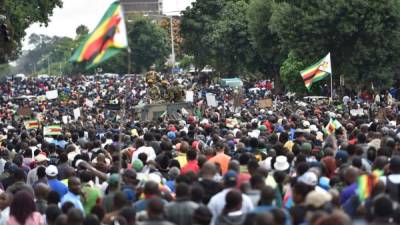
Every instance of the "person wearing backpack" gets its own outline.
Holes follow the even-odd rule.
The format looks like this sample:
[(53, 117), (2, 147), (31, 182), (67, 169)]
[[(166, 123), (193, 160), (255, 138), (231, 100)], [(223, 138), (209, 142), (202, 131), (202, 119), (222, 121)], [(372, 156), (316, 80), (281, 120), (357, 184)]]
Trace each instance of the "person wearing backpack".
[(380, 177), (381, 181), (385, 184), (387, 193), (394, 202), (395, 200), (398, 204), (399, 203), (400, 197), (400, 156), (393, 156), (390, 161), (389, 167), (390, 173), (388, 176)]

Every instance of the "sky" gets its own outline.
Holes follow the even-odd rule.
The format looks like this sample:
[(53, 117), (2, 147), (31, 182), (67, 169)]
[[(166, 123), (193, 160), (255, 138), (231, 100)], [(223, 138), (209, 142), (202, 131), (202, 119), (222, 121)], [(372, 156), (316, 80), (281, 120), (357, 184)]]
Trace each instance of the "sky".
[[(91, 32), (99, 21), (106, 10), (115, 0), (63, 0), (63, 8), (56, 8), (53, 12), (53, 14), (50, 18), (51, 22), (45, 27), (38, 24), (32, 24), (26, 31), (27, 35), (23, 43), (23, 49), (29, 49), (28, 40), (29, 35), (33, 33), (44, 34), (50, 36), (62, 36), (75, 37), (75, 28), (82, 24), (86, 25)], [(163, 0), (163, 12), (168, 15), (175, 14), (173, 15), (178, 15), (180, 11), (186, 8), (195, 0)]]

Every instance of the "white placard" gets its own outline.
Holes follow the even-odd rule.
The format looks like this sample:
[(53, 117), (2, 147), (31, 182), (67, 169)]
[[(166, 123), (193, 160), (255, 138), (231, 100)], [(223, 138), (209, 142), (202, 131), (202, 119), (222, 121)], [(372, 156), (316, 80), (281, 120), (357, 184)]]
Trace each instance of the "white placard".
[(69, 120), (69, 116), (62, 116), (62, 120), (64, 124), (68, 124)]
[(194, 92), (192, 91), (186, 91), (186, 102), (194, 102)]
[(46, 97), (48, 100), (57, 99), (58, 97), (58, 92), (57, 90), (53, 90), (51, 91), (47, 91), (46, 93)]
[(78, 120), (81, 115), (81, 113), (80, 108), (77, 108), (73, 110), (73, 113), (75, 121)]
[(218, 103), (217, 102), (214, 94), (210, 93), (206, 93), (206, 95), (207, 105), (211, 107), (218, 107)]

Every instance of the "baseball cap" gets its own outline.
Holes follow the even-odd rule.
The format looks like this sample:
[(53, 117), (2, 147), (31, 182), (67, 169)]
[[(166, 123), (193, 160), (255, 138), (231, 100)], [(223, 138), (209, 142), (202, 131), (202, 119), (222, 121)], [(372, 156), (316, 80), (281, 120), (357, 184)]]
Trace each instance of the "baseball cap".
[(229, 184), (236, 185), (237, 181), (237, 173), (235, 171), (231, 170), (229, 170), (224, 176), (223, 178), (225, 182), (225, 183)]
[(135, 160), (134, 160), (132, 164), (132, 168), (136, 171), (140, 171), (143, 167), (143, 162), (141, 160), (137, 159)]
[(119, 183), (120, 178), (119, 174), (114, 174), (116, 173), (112, 174), (111, 174), (108, 179), (107, 182), (109, 185), (115, 185)]
[(347, 152), (342, 150), (340, 150), (336, 153), (335, 158), (335, 159), (339, 159), (344, 162), (345, 162), (347, 161), (349, 156)]
[(298, 177), (297, 181), (300, 182), (301, 182), (307, 185), (312, 186), (316, 186), (318, 182), (318, 178), (316, 174), (312, 172), (307, 172), (305, 173), (299, 177)]
[(46, 175), (53, 177), (57, 176), (58, 174), (58, 170), (56, 166), (52, 165), (51, 165), (47, 167), (45, 171), (46, 173)]

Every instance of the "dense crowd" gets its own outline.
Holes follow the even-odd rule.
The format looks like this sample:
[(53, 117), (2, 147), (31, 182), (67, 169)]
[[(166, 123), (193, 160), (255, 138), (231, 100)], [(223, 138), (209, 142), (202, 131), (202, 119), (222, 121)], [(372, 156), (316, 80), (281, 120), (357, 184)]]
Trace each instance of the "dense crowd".
[[(95, 225), (102, 224), (125, 225), (291, 225), (400, 224), (400, 116), (396, 99), (390, 92), (374, 95), (365, 93), (346, 95), (335, 103), (319, 100), (309, 102), (285, 96), (272, 96), (270, 82), (259, 82), (247, 85), (242, 92), (187, 75), (178, 77), (163, 77), (164, 83), (176, 80), (182, 88), (195, 92), (192, 106), (172, 114), (163, 115), (154, 121), (143, 121), (135, 106), (143, 104), (148, 86), (140, 76), (95, 76), (61, 77), (41, 79), (31, 78), (20, 80), (10, 79), (0, 84), (0, 225)], [(208, 107), (206, 93), (215, 93), (218, 107)], [(50, 125), (60, 126), (63, 132), (45, 134), (43, 128)], [(57, 97), (48, 99), (45, 92), (57, 90)], [(258, 103), (265, 99), (273, 99), (267, 108)], [(39, 124), (30, 124), (25, 121), (35, 121)]]

